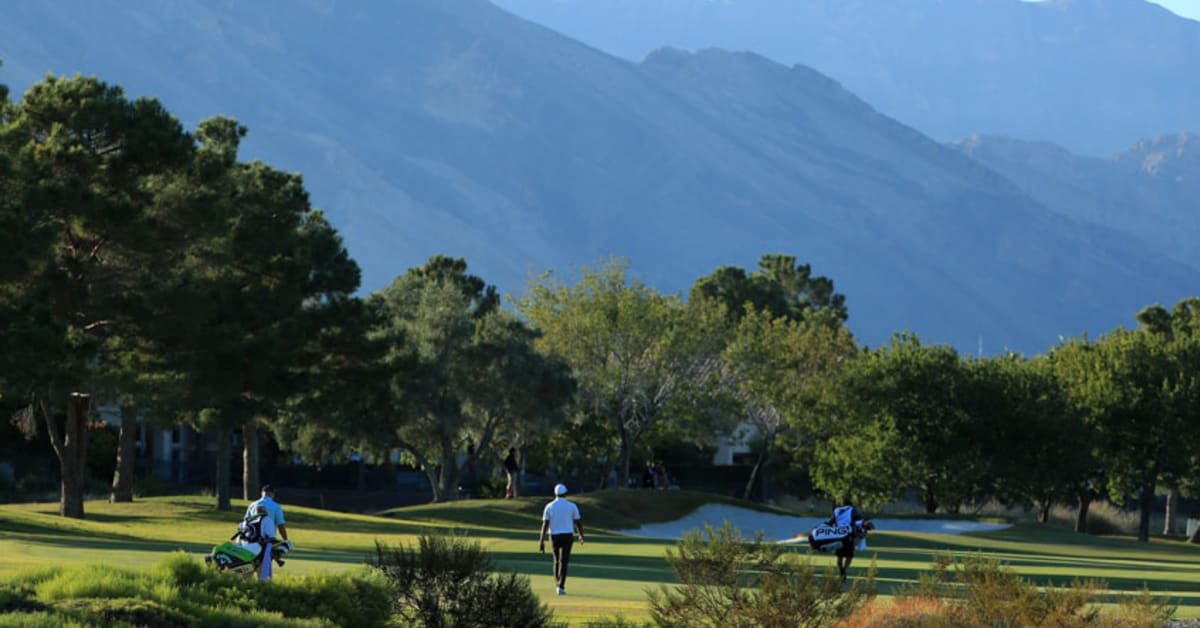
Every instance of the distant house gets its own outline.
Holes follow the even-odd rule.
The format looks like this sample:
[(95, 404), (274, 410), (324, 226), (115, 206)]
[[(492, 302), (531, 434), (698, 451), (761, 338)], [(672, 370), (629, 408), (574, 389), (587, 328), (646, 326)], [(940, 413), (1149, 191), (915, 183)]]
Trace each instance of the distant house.
[[(156, 477), (170, 484), (189, 484), (205, 481), (210, 472), (215, 451), (205, 436), (188, 427), (178, 425), (167, 428), (158, 426), (149, 421), (142, 421), (138, 426), (135, 463), (135, 472), (138, 477)], [(114, 404), (97, 406), (98, 420), (118, 429), (122, 424), (123, 418), (119, 407)]]
[(713, 466), (730, 466), (748, 464), (753, 464), (753, 454), (749, 444), (757, 435), (757, 429), (749, 423), (741, 422), (730, 435), (718, 438), (715, 444), (717, 449), (713, 456)]

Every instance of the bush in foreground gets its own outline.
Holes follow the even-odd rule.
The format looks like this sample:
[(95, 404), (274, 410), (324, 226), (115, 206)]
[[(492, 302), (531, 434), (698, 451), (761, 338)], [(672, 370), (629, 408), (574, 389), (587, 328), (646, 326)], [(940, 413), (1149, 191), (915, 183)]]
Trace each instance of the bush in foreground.
[(195, 558), (179, 552), (147, 571), (124, 570), (100, 565), (44, 569), (22, 573), (0, 587), (0, 626), (157, 626), (162, 628), (202, 626), (383, 626), (389, 621), (389, 584), (380, 575), (365, 569), (360, 572), (287, 578), (261, 584), (206, 568)]
[(769, 627), (825, 626), (848, 616), (873, 595), (875, 567), (872, 562), (865, 581), (852, 583), (847, 590), (831, 567), (818, 574), (814, 566), (780, 544), (765, 542), (761, 534), (752, 539), (744, 539), (736, 528), (727, 522), (719, 529), (706, 526), (703, 537), (697, 530), (687, 533), (674, 552), (668, 549), (667, 560), (680, 585), (649, 592), (651, 615), (657, 626)]
[(376, 542), (376, 554), (372, 565), (385, 575), (392, 586), (392, 607), (394, 618), (400, 625), (432, 628), (485, 626), (523, 628), (554, 626), (552, 613), (533, 592), (527, 577), (511, 574), (497, 574), (489, 554), (479, 543), (448, 535), (424, 535), (418, 538), (418, 548), (405, 545), (390, 547)]
[(934, 569), (915, 586), (902, 591), (892, 606), (868, 605), (852, 615), (844, 624), (847, 628), (905, 628), (1023, 626), (1053, 626), (1061, 628), (1104, 626), (1136, 628), (1163, 626), (1174, 615), (1175, 605), (1156, 599), (1147, 591), (1122, 599), (1114, 612), (1104, 613), (1098, 605), (1107, 584), (1097, 580), (1077, 580), (1068, 587), (1038, 587), (997, 561), (980, 558), (955, 559), (947, 555), (935, 555)]

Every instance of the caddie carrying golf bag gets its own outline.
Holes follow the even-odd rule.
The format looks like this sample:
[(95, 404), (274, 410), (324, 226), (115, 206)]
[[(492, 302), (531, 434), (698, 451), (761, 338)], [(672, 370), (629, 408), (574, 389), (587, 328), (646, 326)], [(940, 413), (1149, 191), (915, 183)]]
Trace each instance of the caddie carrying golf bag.
[(831, 525), (827, 523), (819, 524), (811, 530), (808, 537), (809, 545), (813, 550), (823, 552), (834, 552), (841, 550), (865, 549), (865, 540), (868, 531), (874, 527), (870, 521), (859, 521), (856, 525), (842, 526)]
[(264, 536), (261, 531), (261, 517), (239, 523), (238, 530), (228, 541), (214, 547), (209, 555), (205, 556), (205, 563), (221, 570), (229, 570), (245, 578), (252, 578), (264, 557), (264, 550), (269, 544), (271, 548), (271, 559), (280, 566), (284, 565), (284, 558), (293, 548), (291, 541), (282, 541)]

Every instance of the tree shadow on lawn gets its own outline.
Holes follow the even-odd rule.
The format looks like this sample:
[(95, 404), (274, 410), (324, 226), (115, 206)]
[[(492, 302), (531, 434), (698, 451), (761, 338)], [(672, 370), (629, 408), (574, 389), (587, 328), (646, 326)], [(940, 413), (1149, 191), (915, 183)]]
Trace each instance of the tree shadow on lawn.
[(1103, 566), (1125, 563), (1132, 567), (1139, 562), (1146, 568), (1178, 568), (1185, 571), (1195, 569), (1200, 558), (1200, 547), (1177, 543), (1142, 544), (1128, 539), (1103, 538), (1072, 533), (1066, 534), (1038, 534), (1036, 530), (1014, 533), (1002, 531), (956, 535), (923, 535), (899, 533), (885, 533), (872, 536), (872, 549), (905, 553), (927, 553), (931, 555), (935, 552), (981, 554), (1014, 564), (1057, 562), (1079, 565), (1091, 564)]
[(190, 553), (202, 553), (207, 554), (216, 543), (207, 544), (191, 542), (187, 543), (175, 541), (148, 541), (143, 538), (135, 538), (115, 535), (106, 537), (73, 537), (34, 535), (19, 533), (2, 537), (28, 544), (57, 548), (62, 548), (64, 552), (73, 549), (84, 549), (106, 551), (134, 551), (170, 553), (178, 550)]
[[(633, 557), (609, 554), (589, 553), (572, 551), (569, 570), (571, 576), (622, 581), (674, 584), (674, 577), (664, 557)], [(545, 554), (534, 552), (490, 552), (500, 571), (506, 570), (529, 575), (544, 575), (552, 570), (553, 558), (548, 549)], [(590, 546), (590, 541), (585, 547)]]
[(69, 544), (70, 540), (97, 539), (106, 539), (129, 543), (144, 543), (146, 538), (134, 535), (70, 526), (56, 520), (49, 520), (44, 522), (25, 519), (10, 519), (0, 515), (0, 538), (23, 538), (29, 541), (48, 543), (55, 543), (54, 539), (63, 539), (63, 543)]

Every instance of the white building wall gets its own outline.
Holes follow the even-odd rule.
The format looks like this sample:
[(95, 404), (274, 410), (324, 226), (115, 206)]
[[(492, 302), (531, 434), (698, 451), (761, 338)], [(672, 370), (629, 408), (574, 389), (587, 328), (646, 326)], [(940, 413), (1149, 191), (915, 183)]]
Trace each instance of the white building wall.
[(713, 456), (713, 466), (732, 466), (734, 462), (734, 455), (750, 453), (752, 449), (746, 444), (758, 435), (755, 427), (743, 421), (728, 437), (720, 438), (716, 444), (717, 449)]

